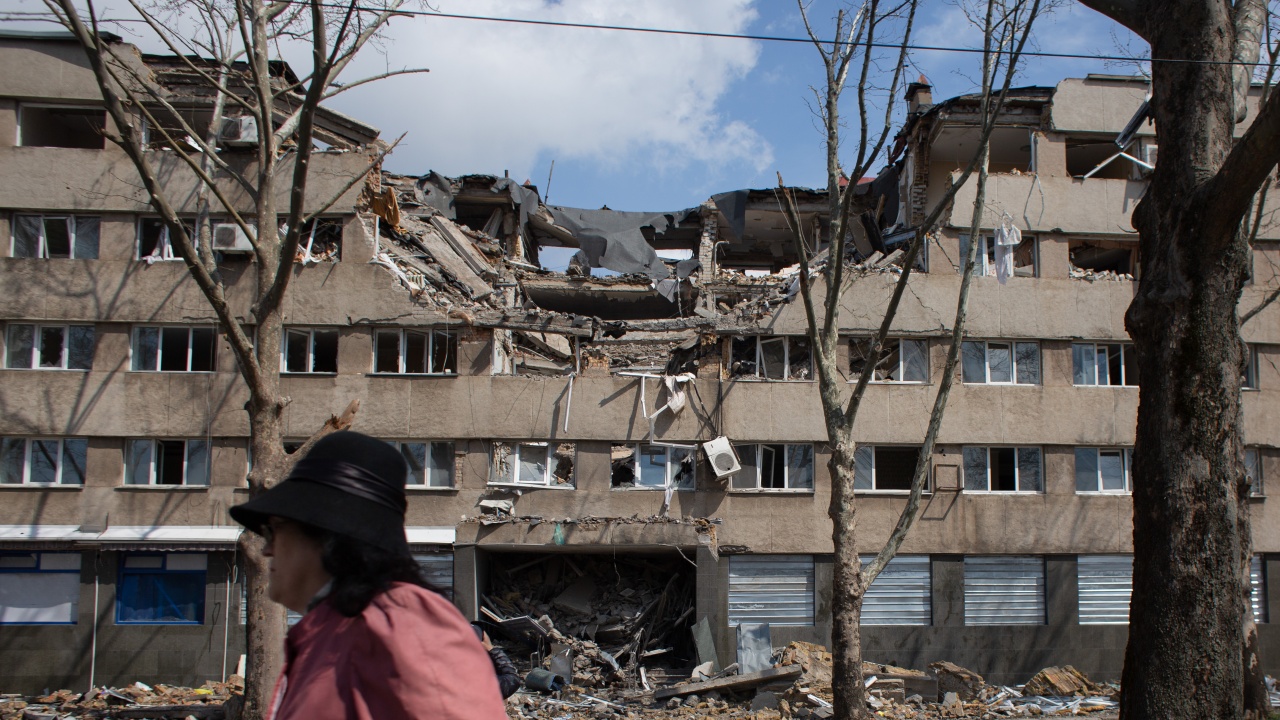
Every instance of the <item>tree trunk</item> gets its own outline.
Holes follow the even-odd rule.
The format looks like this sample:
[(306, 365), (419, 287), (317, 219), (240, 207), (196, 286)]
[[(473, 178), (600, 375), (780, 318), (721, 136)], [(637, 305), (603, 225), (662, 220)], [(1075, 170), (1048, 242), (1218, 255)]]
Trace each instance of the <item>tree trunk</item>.
[(856, 546), (856, 506), (854, 502), (854, 443), (847, 437), (832, 448), (832, 456), (828, 465), (832, 480), (830, 508), (828, 513), (832, 521), (832, 535), (834, 550), (832, 621), (833, 662), (832, 685), (834, 706), (840, 714), (836, 720), (849, 720), (867, 717), (861, 657), (860, 620), (864, 590), (861, 574), (861, 565)]
[[(1122, 718), (1170, 719), (1241, 718), (1243, 623), (1247, 600), (1240, 577), (1240, 557), (1247, 556), (1250, 533), (1247, 506), (1241, 506), (1238, 485), (1243, 479), (1240, 396), (1241, 347), (1236, 309), (1246, 271), (1247, 246), (1237, 218), (1224, 217), (1205, 188), (1232, 148), (1234, 123), (1232, 77), (1228, 64), (1153, 63), (1153, 107), (1162, 154), (1151, 184), (1132, 217), (1139, 232), (1143, 272), (1139, 290), (1126, 315), (1126, 325), (1134, 341), (1139, 371), (1140, 398), (1134, 459), (1134, 567), (1129, 639), (1123, 673)], [(1146, 19), (1153, 57), (1225, 62), (1232, 59), (1231, 15), (1228, 3), (1185, 1)]]
[[(246, 667), (245, 703), (242, 717), (246, 720), (254, 720), (268, 716), (272, 690), (283, 666), (284, 639), (287, 627), (285, 607), (268, 599), (269, 570), (268, 561), (262, 554), (263, 544), (259, 535), (246, 532), (239, 537), (238, 549), (243, 558), (247, 608)], [(254, 398), (249, 403), (253, 465), (249, 478), (250, 498), (257, 497), (282, 478), (289, 461), (283, 449), (283, 432), (280, 405), (276, 398)], [(274, 386), (278, 388), (278, 371), (263, 373), (274, 379)]]

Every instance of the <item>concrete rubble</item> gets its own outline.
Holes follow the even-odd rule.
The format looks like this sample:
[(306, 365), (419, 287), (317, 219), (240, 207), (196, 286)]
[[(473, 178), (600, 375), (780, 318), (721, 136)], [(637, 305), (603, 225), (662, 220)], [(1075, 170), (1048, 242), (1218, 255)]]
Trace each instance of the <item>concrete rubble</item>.
[(96, 687), (83, 694), (65, 689), (33, 697), (5, 694), (0, 696), (0, 720), (86, 720), (102, 718), (173, 720), (220, 720), (238, 717), (243, 696), (244, 680), (234, 674), (226, 682), (210, 681), (198, 688), (157, 685), (153, 687), (140, 682), (121, 688)]

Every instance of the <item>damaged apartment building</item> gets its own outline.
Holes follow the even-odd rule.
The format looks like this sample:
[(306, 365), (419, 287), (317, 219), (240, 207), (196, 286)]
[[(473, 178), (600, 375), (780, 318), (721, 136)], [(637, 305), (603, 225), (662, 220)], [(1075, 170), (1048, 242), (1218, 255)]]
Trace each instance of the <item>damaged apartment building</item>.
[[(790, 639), (829, 643), (832, 594), (828, 453), (797, 282), (798, 259), (790, 227), (773, 189), (729, 191), (677, 211), (627, 212), (547, 206), (533, 186), (506, 177), (362, 174), (379, 130), (327, 110), (317, 120), (325, 147), (312, 158), (317, 197), (359, 179), (311, 228), (286, 300), (281, 365), (288, 438), (299, 443), (355, 398), (362, 401), (354, 428), (397, 445), (409, 464), (407, 539), (435, 583), (522, 660), (568, 646), (567, 670), (581, 684), (659, 682), (706, 660), (751, 671)], [(865, 600), (863, 638), (867, 659), (913, 668), (948, 659), (1002, 683), (1022, 682), (1043, 666), (1070, 664), (1101, 680), (1120, 676), (1131, 577), (1130, 476), (1138, 391), (1123, 318), (1143, 268), (1129, 218), (1157, 158), (1153, 130), (1141, 112), (1148, 86), (1129, 77), (1096, 76), (1013, 92), (992, 138), (988, 225), (1020, 228), (1019, 245), (997, 249), (990, 234), (966, 239), (973, 188), (963, 188), (915, 267), (885, 358), (873, 368), (863, 361), (916, 226), (974, 151), (977, 98), (933, 102), (924, 82), (909, 87), (905, 122), (887, 170), (860, 186), (881, 210), (861, 220), (841, 309), (841, 369), (850, 381), (874, 373), (855, 428), (860, 545), (872, 553), (898, 519), (948, 347), (961, 256), (969, 241), (982, 243), (962, 359), (916, 528)], [(0, 339), (0, 689), (11, 692), (144, 681), (192, 685), (233, 674), (245, 646), (240, 572), (227, 507), (247, 499), (247, 392), (208, 304), (171, 251), (123, 153), (102, 138), (102, 102), (79, 46), (59, 35), (5, 33), (0, 40), (0, 207)], [(1268, 307), (1242, 328), (1250, 359), (1242, 384), (1255, 549), (1253, 605), (1268, 671), (1275, 674), (1280, 638), (1270, 621), (1280, 613), (1280, 518), (1267, 489), (1280, 481), (1280, 308)], [(1253, 308), (1280, 283), (1280, 229), (1263, 225), (1240, 307)], [(827, 229), (826, 192), (794, 189), (802, 224), (819, 240)], [(231, 234), (219, 248), (227, 274), (254, 262)], [(223, 152), (252, 146), (253, 128), (231, 127)], [(171, 59), (141, 56), (161, 81), (174, 81)], [(997, 253), (1013, 253), (1013, 272), (997, 274)], [(174, 163), (165, 182), (194, 184)], [(571, 257), (566, 272), (547, 271), (551, 258)]]

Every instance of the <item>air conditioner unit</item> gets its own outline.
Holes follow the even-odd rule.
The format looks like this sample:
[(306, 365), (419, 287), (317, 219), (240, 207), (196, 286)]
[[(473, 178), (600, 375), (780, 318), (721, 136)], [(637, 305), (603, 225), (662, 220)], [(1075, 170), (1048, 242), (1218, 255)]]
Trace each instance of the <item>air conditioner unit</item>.
[(229, 146), (252, 146), (258, 142), (258, 129), (255, 118), (250, 116), (242, 116), (238, 117), (224, 117), (222, 123), (219, 134), (219, 138), (222, 144)]
[(723, 478), (741, 471), (741, 465), (727, 437), (721, 436), (703, 444), (703, 449), (712, 468), (718, 478)]
[(215, 251), (231, 253), (251, 253), (253, 248), (248, 237), (239, 225), (231, 223), (215, 223), (212, 227), (212, 246)]

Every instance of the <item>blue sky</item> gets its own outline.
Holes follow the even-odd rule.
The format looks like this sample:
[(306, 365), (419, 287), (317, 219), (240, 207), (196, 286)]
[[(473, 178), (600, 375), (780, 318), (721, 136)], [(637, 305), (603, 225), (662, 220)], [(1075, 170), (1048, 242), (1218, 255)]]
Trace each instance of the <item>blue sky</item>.
[[(774, 186), (779, 171), (790, 185), (824, 185), (822, 137), (809, 107), (811, 86), (821, 82), (821, 63), (809, 44), (703, 38), (509, 24), (435, 17), (397, 18), (378, 52), (366, 52), (344, 76), (349, 80), (391, 68), (428, 67), (431, 73), (392, 79), (338, 96), (332, 105), (382, 129), (385, 138), (407, 135), (388, 163), (389, 170), (415, 175), (433, 169), (448, 175), (509, 172), (516, 180), (530, 179), (545, 193), (552, 160), (556, 162), (548, 193), (553, 204), (633, 210), (676, 209), (696, 205), (716, 192), (738, 188)], [(439, 0), (431, 6), (445, 13), (797, 37), (805, 35), (795, 3), (784, 0), (557, 0)], [(1133, 54), (1146, 51), (1111, 21), (1072, 1), (1039, 20), (1034, 45), (1045, 52), (1114, 55), (1126, 42)], [(975, 89), (977, 55), (926, 51), (913, 54), (911, 77), (923, 73), (933, 85), (935, 101)], [(981, 39), (954, 2), (922, 0), (914, 42), (923, 45), (978, 47)], [(1019, 83), (1053, 85), (1062, 78), (1091, 72), (1132, 73), (1135, 67), (1091, 59), (1035, 59), (1027, 63)], [(829, 28), (837, 5), (833, 0), (812, 0), (810, 14), (816, 28)], [(152, 51), (159, 48), (132, 24), (122, 26), (129, 39)], [(31, 0), (15, 0), (11, 7), (36, 11), (42, 7)], [(124, 0), (107, 0), (107, 13), (123, 14)], [(305, 66), (306, 56), (300, 53), (290, 61)]]

